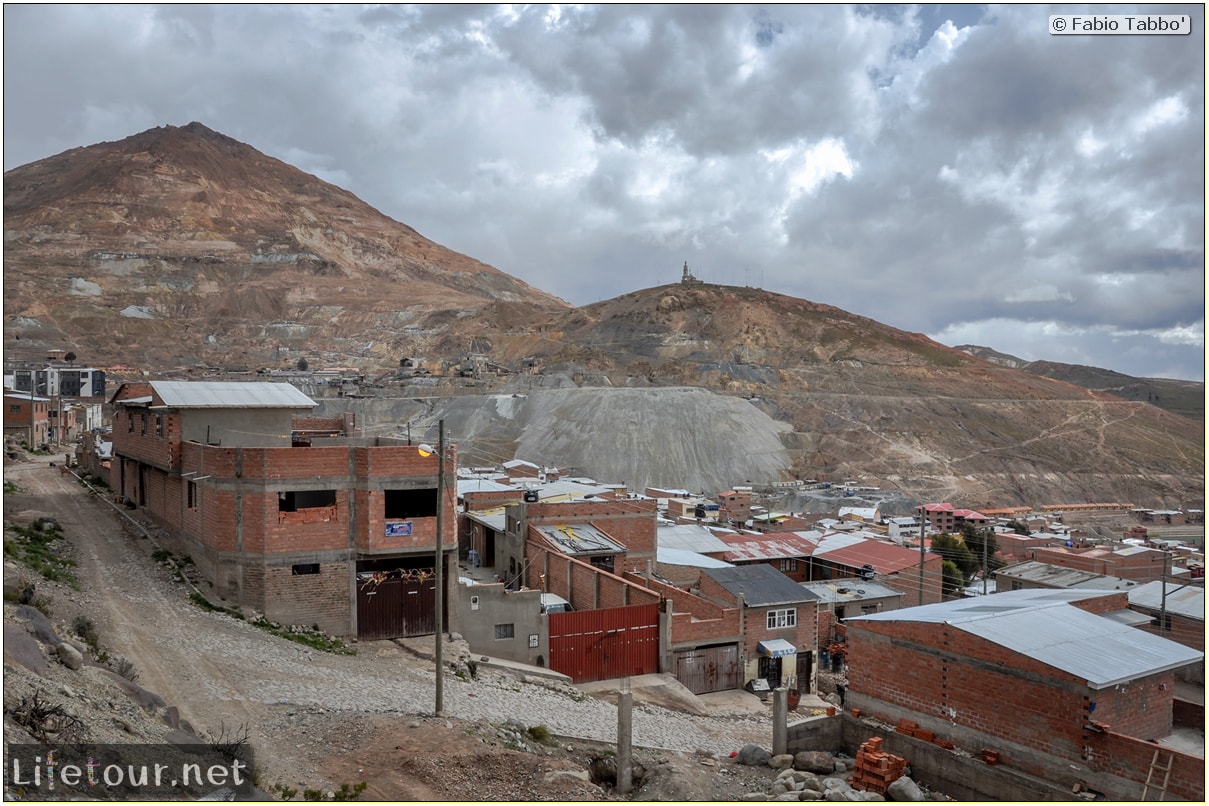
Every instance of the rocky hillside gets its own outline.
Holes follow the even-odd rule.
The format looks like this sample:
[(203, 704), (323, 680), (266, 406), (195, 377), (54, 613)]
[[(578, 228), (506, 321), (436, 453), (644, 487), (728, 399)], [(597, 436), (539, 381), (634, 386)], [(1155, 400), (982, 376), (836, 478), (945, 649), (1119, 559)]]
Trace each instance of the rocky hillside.
[[(5, 352), (8, 359), (41, 360), (49, 349), (71, 350), (92, 365), (126, 364), (155, 373), (214, 367), (244, 369), (337, 365), (356, 367), (371, 379), (351, 397), (330, 398), (324, 385), (306, 389), (329, 409), (355, 409), (368, 434), (387, 434), (447, 416), (462, 454), (477, 464), (495, 464), (517, 456), (614, 481), (716, 490), (747, 482), (855, 478), (891, 491), (907, 501), (955, 499), (968, 506), (1115, 501), (1167, 507), (1204, 505), (1204, 421), (1190, 421), (1152, 405), (986, 360), (827, 305), (753, 289), (690, 282), (642, 290), (577, 309), (487, 265), (446, 249), (374, 210), (348, 193), (194, 122), (74, 150), (5, 173)], [(481, 356), (469, 378), (458, 377), (470, 353)], [(421, 367), (400, 367), (406, 357), (422, 357)]]
[[(959, 500), (973, 506), (1115, 501), (1194, 506), (1203, 499), (1203, 426), (1155, 407), (984, 361), (926, 339), (829, 306), (752, 289), (690, 284), (648, 289), (566, 313), (535, 333), (499, 340), (495, 355), (504, 363), (521, 355), (538, 356), (545, 376), (518, 379), (505, 388), (521, 398), (460, 398), (441, 407), (465, 449), (486, 458), (521, 455), (532, 461), (577, 465), (588, 473), (612, 480), (714, 490), (749, 481), (758, 484), (795, 478), (858, 479), (909, 499)], [(547, 380), (574, 378), (576, 390), (549, 389)]]
[(984, 347), (972, 345), (960, 345), (956, 349), (992, 362), (1085, 387), (1089, 389), (1106, 392), (1125, 399), (1147, 402), (1171, 412), (1204, 422), (1205, 417), (1205, 383), (1159, 378), (1137, 378), (1107, 369), (1048, 361), (1028, 361)]
[(47, 349), (87, 350), (88, 360), (101, 366), (122, 363), (159, 370), (202, 365), (251, 367), (293, 365), (297, 359), (396, 365), (402, 355), (471, 352), (477, 338), (526, 326), (533, 314), (566, 310), (570, 306), (496, 269), (427, 240), (411, 228), (386, 217), (351, 194), (198, 124), (152, 129), (117, 142), (75, 149), (5, 173), (5, 338), (8, 357), (42, 359)]

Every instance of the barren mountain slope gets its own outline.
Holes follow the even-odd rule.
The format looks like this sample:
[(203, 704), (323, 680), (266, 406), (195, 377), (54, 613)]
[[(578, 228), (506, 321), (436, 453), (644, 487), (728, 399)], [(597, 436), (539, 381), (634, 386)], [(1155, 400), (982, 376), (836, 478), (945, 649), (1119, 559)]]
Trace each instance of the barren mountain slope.
[(5, 327), (10, 355), (40, 358), (48, 348), (74, 349), (87, 344), (90, 361), (101, 364), (134, 363), (156, 369), (203, 364), (277, 366), (299, 357), (364, 360), (397, 365), (399, 357), (432, 351), (470, 351), (476, 337), (525, 325), (532, 315), (568, 309), (569, 305), (494, 268), (435, 244), (342, 190), (194, 122), (184, 127), (159, 127), (120, 141), (76, 149), (5, 173)]

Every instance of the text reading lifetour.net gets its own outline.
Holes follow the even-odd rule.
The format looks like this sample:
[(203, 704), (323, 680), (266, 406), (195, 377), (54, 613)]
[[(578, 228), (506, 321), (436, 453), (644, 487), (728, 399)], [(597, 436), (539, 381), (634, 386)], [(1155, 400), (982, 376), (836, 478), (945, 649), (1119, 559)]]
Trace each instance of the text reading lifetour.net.
[(1056, 14), (1049, 16), (1048, 30), (1053, 35), (1184, 35), (1191, 34), (1192, 21), (1190, 15), (1152, 14), (1123, 14), (1105, 15), (1083, 14)]
[(252, 757), (247, 745), (241, 745), (236, 753), (212, 745), (140, 744), (65, 744), (61, 745), (15, 744), (7, 747), (6, 774), (8, 786), (26, 799), (59, 799), (64, 797), (81, 796), (97, 800), (126, 800), (149, 796), (159, 796), (166, 799), (194, 798), (225, 790), (236, 794), (252, 791)]

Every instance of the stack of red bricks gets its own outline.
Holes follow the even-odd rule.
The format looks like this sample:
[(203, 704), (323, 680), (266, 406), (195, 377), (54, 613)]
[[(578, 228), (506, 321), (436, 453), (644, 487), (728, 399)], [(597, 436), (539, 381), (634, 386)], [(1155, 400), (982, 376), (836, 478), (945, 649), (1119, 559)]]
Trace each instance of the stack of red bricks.
[(882, 751), (882, 737), (876, 737), (870, 739), (861, 745), (856, 758), (854, 772), (850, 783), (854, 789), (863, 790), (885, 795), (890, 784), (905, 774), (906, 762), (904, 758), (895, 756)]
[(933, 732), (919, 727), (917, 723), (904, 719), (900, 719), (896, 728), (896, 732), (935, 744), (946, 749), (952, 750), (955, 746), (953, 743), (936, 736)]

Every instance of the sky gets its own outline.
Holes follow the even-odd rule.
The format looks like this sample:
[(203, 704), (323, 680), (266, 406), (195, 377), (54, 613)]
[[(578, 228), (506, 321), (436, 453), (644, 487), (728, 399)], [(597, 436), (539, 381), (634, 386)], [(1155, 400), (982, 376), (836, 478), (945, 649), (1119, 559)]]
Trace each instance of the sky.
[(349, 191), (424, 235), (579, 306), (679, 280), (683, 264), (705, 282), (756, 287), (844, 309), (952, 346), (978, 344), (1022, 358), (1092, 365), (1138, 376), (1204, 381), (1205, 91), (1204, 6), (1144, 6), (1147, 13), (1190, 14), (1191, 35), (1050, 35), (1050, 13), (1129, 13), (1128, 6), (662, 5), (592, 6), (4, 5), (3, 124), (5, 170), (74, 148), (194, 120)]

